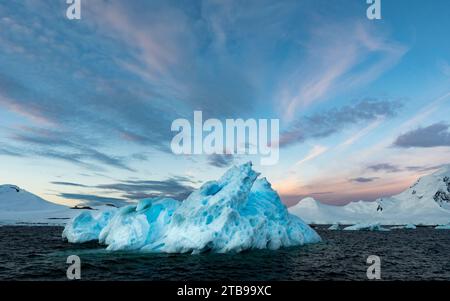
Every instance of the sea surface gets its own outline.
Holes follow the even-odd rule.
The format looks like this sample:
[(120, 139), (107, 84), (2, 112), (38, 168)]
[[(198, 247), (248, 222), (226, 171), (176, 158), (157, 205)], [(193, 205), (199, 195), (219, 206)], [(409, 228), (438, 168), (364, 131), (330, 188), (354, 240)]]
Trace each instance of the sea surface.
[(0, 280), (66, 280), (66, 271), (69, 265), (65, 262), (69, 255), (78, 255), (81, 260), (81, 280), (228, 280), (232, 281), (251, 280), (367, 280), (366, 272), (369, 265), (366, 261), (369, 255), (378, 255), (381, 259), (381, 276), (383, 280), (450, 280), (450, 231), (427, 228), (419, 228), (415, 230), (393, 230), (389, 232), (343, 231), (330, 231), (322, 227), (317, 230), (323, 239), (322, 243), (273, 251), (266, 250), (260, 251), (256, 250), (237, 254), (216, 254), (210, 253), (197, 255), (185, 254), (148, 254), (136, 252), (110, 252), (97, 243), (69, 244), (61, 239), (62, 227), (32, 226), (25, 227), (13, 226), (2, 226), (0, 230)]

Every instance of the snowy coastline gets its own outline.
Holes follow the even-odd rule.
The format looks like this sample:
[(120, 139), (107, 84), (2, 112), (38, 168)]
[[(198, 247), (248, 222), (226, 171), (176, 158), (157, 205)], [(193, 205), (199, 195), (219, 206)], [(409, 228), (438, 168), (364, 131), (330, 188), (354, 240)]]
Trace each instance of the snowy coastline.
[(445, 166), (436, 172), (421, 178), (409, 188), (397, 195), (390, 197), (381, 198), (373, 202), (362, 201), (352, 202), (344, 206), (327, 205), (311, 198), (306, 198), (302, 200), (296, 205), (288, 209), (291, 213), (297, 215), (309, 224), (342, 224), (351, 225), (363, 223), (378, 223), (382, 225), (400, 226), (410, 224), (415, 225), (430, 226), (445, 225), (450, 223), (450, 166)]

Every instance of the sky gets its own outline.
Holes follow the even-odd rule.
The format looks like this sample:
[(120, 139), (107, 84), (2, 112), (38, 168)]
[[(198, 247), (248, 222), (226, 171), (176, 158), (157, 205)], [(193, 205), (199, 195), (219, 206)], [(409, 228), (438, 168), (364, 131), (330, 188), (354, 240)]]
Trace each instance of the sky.
[[(418, 177), (429, 173), (450, 162), (450, 66), (450, 2), (446, 0), (408, 0), (382, 1), (382, 20), (368, 20), (366, 0), (198, 1), (89, 0), (81, 3), (81, 20), (67, 20), (66, 15), (66, 0), (0, 0), (0, 183), (17, 185), (50, 201), (71, 205), (80, 203), (125, 202), (156, 196), (174, 197), (181, 200), (205, 181), (219, 178), (229, 166), (251, 160), (257, 170), (267, 177), (287, 205), (293, 205), (307, 195), (326, 203), (339, 205), (358, 200), (370, 200), (398, 193), (412, 184)], [(275, 166), (261, 166), (256, 155), (174, 155), (170, 148), (172, 121), (178, 118), (193, 120), (194, 110), (202, 110), (204, 118), (263, 118), (280, 120), (280, 159)]]

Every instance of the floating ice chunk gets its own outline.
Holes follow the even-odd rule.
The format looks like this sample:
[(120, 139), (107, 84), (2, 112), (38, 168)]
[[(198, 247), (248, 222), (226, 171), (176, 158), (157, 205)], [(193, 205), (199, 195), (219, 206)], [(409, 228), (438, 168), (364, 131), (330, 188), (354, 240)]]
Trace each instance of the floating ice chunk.
[(413, 224), (407, 224), (405, 225), (399, 226), (395, 226), (390, 228), (391, 230), (394, 229), (416, 229), (416, 226)]
[(371, 231), (389, 231), (389, 229), (385, 228), (384, 228), (378, 223), (359, 223), (361, 224), (356, 224), (352, 226), (345, 227), (343, 230), (350, 231), (364, 230)]
[(329, 227), (328, 230), (339, 230), (339, 224), (337, 223), (335, 223)]
[[(319, 235), (299, 218), (288, 213), (277, 194), (265, 178), (257, 180), (259, 174), (253, 171), (251, 163), (230, 168), (218, 181), (207, 182), (182, 202), (171, 199), (148, 199), (140, 201), (137, 205), (132, 205), (121, 208), (105, 223), (94, 223), (87, 219), (75, 220), (65, 227), (64, 234), (70, 242), (80, 242), (76, 238), (85, 233), (91, 233), (88, 238), (97, 237), (100, 243), (107, 245), (107, 250), (140, 250), (154, 252), (181, 253), (190, 252), (195, 253), (207, 251), (220, 252), (238, 252), (249, 249), (277, 249), (281, 247), (296, 246), (320, 241)], [(96, 227), (94, 231), (89, 227)]]
[(435, 229), (440, 230), (450, 230), (450, 222), (449, 224), (436, 226)]
[(416, 226), (413, 224), (407, 224), (403, 227), (406, 229), (416, 229)]

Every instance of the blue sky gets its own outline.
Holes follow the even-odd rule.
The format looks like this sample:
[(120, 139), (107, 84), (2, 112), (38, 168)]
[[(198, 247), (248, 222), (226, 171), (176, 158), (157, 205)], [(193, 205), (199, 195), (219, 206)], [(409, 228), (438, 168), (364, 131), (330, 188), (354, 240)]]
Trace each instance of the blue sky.
[[(292, 204), (307, 195), (328, 203), (342, 204), (359, 199), (372, 200), (377, 197), (396, 193), (407, 187), (419, 176), (450, 162), (450, 39), (448, 34), (450, 3), (445, 0), (410, 0), (382, 1), (382, 20), (371, 21), (366, 18), (366, 0), (316, 1), (138, 1), (100, 0), (82, 1), (82, 20), (70, 21), (65, 18), (66, 1), (14, 0), (0, 2), (0, 183), (16, 184), (49, 200), (69, 204), (82, 202), (134, 200), (148, 196), (167, 195), (181, 199), (204, 181), (219, 177), (229, 165), (251, 160), (280, 193), (286, 204)], [(274, 166), (258, 166), (258, 157), (176, 156), (170, 152), (171, 122), (177, 118), (193, 119), (193, 110), (202, 110), (205, 118), (279, 118), (281, 129), (280, 162)]]

